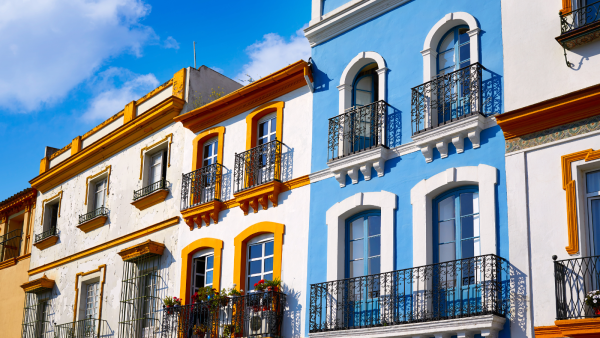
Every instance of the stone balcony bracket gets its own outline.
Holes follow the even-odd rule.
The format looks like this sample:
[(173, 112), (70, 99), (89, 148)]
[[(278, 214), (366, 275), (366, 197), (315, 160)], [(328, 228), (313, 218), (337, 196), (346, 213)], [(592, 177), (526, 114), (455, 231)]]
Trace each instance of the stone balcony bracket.
[(442, 159), (448, 157), (448, 147), (449, 143), (453, 144), (458, 154), (464, 153), (464, 139), (468, 137), (472, 144), (474, 149), (480, 148), (480, 133), (484, 128), (486, 121), (486, 117), (479, 115), (475, 115), (453, 122), (447, 125), (438, 127), (434, 129), (411, 136), (416, 147), (420, 149), (425, 158), (426, 162), (429, 163), (433, 161), (433, 151), (434, 147), (438, 149)]
[(372, 168), (374, 168), (378, 177), (382, 177), (384, 175), (385, 163), (389, 156), (389, 149), (388, 148), (381, 146), (370, 149), (328, 162), (327, 164), (336, 179), (339, 183), (341, 188), (346, 186), (346, 174), (351, 178), (353, 184), (358, 184), (359, 171), (362, 173), (366, 181), (370, 181), (372, 174)]

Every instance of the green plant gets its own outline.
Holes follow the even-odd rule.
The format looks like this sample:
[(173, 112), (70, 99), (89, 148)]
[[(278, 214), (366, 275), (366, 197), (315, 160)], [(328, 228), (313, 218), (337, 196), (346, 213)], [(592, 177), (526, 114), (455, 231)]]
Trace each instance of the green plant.
[(255, 81), (249, 74), (244, 74), (249, 78), (247, 79), (239, 79), (239, 81), (243, 83), (246, 82), (249, 84)]
[(224, 96), (225, 96), (225, 92), (222, 88), (218, 87), (216, 91), (214, 88), (211, 88), (211, 92), (208, 97), (208, 99), (203, 98), (202, 93), (197, 93), (199, 92), (195, 91), (194, 92), (193, 98), (191, 102), (194, 109), (198, 108), (203, 106)]
[(208, 327), (204, 324), (199, 324), (201, 325), (194, 325), (193, 330), (193, 331), (195, 335), (199, 335), (208, 331)]
[(241, 332), (241, 328), (236, 324), (225, 324), (223, 327), (223, 329), (222, 338), (227, 338), (231, 337), (232, 334), (237, 334)]
[(165, 298), (164, 297), (163, 302), (166, 307), (171, 307), (175, 305), (181, 305), (181, 299), (176, 297), (171, 297), (169, 296)]

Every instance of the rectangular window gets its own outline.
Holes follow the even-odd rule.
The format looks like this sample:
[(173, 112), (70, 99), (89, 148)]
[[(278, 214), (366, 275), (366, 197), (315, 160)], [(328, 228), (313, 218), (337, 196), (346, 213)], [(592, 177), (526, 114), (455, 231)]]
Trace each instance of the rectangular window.
[(99, 291), (99, 282), (91, 283), (86, 285), (86, 302), (85, 315), (85, 319), (98, 319)]
[(25, 304), (22, 329), (22, 337), (29, 337), (42, 338), (51, 337), (52, 331), (51, 317), (52, 311), (50, 300), (51, 292), (36, 293), (26, 293), (25, 298)]
[(274, 241), (270, 241), (251, 245), (248, 246), (247, 273), (247, 287), (248, 291), (254, 290), (254, 284), (263, 279), (266, 280), (273, 280), (273, 273)]
[(107, 181), (106, 179), (102, 179), (102, 180), (96, 183), (95, 186), (95, 191), (94, 195), (95, 207), (94, 209), (98, 209), (105, 206), (106, 186)]
[(191, 285), (192, 285), (192, 290), (191, 294), (193, 294), (199, 290), (200, 288), (208, 286), (212, 287), (213, 283), (214, 255), (200, 257), (193, 260), (193, 269)]
[(595, 256), (600, 255), (600, 171), (586, 173), (586, 192), (588, 211), (588, 231), (589, 235), (587, 237), (589, 242), (588, 244), (590, 256)]
[(163, 176), (162, 171), (163, 153), (162, 155), (162, 152), (151, 157), (150, 179), (149, 184), (153, 184), (161, 180)]

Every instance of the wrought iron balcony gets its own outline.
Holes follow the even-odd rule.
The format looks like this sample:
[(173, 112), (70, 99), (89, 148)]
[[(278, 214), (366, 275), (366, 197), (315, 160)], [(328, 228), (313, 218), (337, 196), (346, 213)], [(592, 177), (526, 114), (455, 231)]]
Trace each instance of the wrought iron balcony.
[(187, 174), (182, 174), (182, 185), (181, 210), (183, 210), (199, 205), (220, 199), (221, 185), (223, 167), (220, 163), (215, 163), (196, 170)]
[(495, 255), (484, 255), (475, 257), (384, 273), (315, 284), (311, 285), (310, 294), (309, 333), (406, 324), (411, 323), (477, 316), (489, 314), (506, 317), (510, 309), (510, 274), (508, 261)]
[(104, 320), (91, 319), (86, 319), (64, 324), (56, 325), (54, 329), (54, 338), (89, 338), (112, 337), (112, 332), (107, 322)]
[(381, 100), (364, 106), (354, 107), (342, 114), (329, 119), (328, 152), (328, 161), (330, 161), (362, 151), (379, 146), (385, 146), (385, 124), (388, 105), (385, 101)]
[(166, 179), (162, 179), (158, 181), (141, 189), (134, 191), (133, 201), (134, 200), (135, 201), (151, 194), (159, 190), (163, 190), (168, 188), (169, 183)]
[(79, 216), (79, 224), (81, 224), (100, 216), (107, 216), (108, 214), (108, 209), (105, 207), (101, 207), (85, 214)]
[(272, 181), (281, 179), (281, 164), (283, 143), (278, 140), (273, 141), (260, 145), (242, 153), (235, 155), (234, 180), (234, 192), (238, 192), (264, 184)]
[(596, 22), (600, 21), (600, 1), (589, 4), (586, 6), (582, 6), (579, 8), (567, 13), (560, 13), (561, 25), (561, 35), (587, 26)]
[(18, 257), (20, 252), (22, 236), (22, 229), (18, 229), (10, 231), (6, 235), (0, 236), (0, 262), (6, 260), (13, 258)]
[(585, 300), (588, 292), (593, 291), (600, 290), (600, 256), (586, 257), (556, 261), (556, 256), (553, 256), (554, 261), (557, 320), (600, 317), (600, 315), (596, 315), (594, 310), (585, 304)]
[(50, 228), (50, 229), (43, 232), (35, 235), (35, 243), (39, 242), (49, 237), (58, 235), (57, 234), (57, 228), (55, 227)]
[(286, 294), (270, 291), (263, 293), (255, 293), (238, 297), (230, 297), (223, 302), (210, 301), (177, 307), (164, 308), (162, 316), (161, 338), (203, 338), (236, 337), (270, 337), (277, 338), (281, 337), (281, 331), (286, 303)]
[(439, 76), (432, 80), (416, 87), (412, 88), (411, 109), (411, 117), (412, 131), (413, 135), (430, 130), (439, 126), (445, 125), (466, 117), (482, 113), (482, 91), (482, 72), (485, 68), (480, 63), (476, 63), (447, 74)]

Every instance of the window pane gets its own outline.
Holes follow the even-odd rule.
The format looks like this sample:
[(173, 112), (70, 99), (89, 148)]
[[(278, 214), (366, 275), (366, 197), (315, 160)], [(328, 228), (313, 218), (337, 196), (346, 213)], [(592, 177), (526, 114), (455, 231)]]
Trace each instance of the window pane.
[(273, 271), (273, 258), (268, 258), (264, 260), (264, 272), (268, 272)]
[(368, 222), (369, 226), (368, 233), (369, 236), (379, 235), (380, 233), (380, 226), (381, 220), (380, 216), (369, 216), (368, 218)]
[(270, 120), (271, 126), (271, 131), (270, 129), (271, 133), (272, 133), (276, 132), (276, 118), (274, 118)]
[(252, 259), (258, 258), (262, 257), (262, 244), (258, 244), (260, 245), (254, 245), (250, 246), (249, 253), (249, 258)]
[(206, 273), (206, 284), (212, 284), (213, 280), (213, 271), (211, 270)]
[(367, 105), (373, 102), (372, 99), (372, 92), (368, 91), (355, 90), (356, 95), (355, 100), (355, 104), (358, 106), (362, 106)]
[(259, 283), (257, 282), (261, 280), (261, 277), (259, 276), (255, 276), (253, 277), (249, 277), (248, 279), (248, 283), (247, 287), (248, 291), (254, 290), (254, 284)]
[(462, 239), (474, 237), (474, 226), (473, 228), (474, 223), (473, 216), (466, 216), (461, 218), (461, 237)]
[(466, 28), (460, 28), (459, 31), (459, 44), (462, 44), (470, 41), (470, 38), (468, 34), (468, 29)]
[(455, 217), (454, 213), (455, 209), (454, 196), (451, 196), (439, 202), (439, 213), (438, 211), (440, 221), (445, 220), (452, 219)]
[(359, 277), (364, 275), (364, 269), (363, 260), (360, 260), (356, 261), (350, 262), (350, 272), (349, 276), (350, 278), (355, 277)]
[(268, 256), (273, 255), (274, 247), (274, 242), (272, 241), (270, 242), (265, 243), (265, 256)]
[(350, 240), (358, 239), (364, 237), (364, 220), (363, 218), (359, 218), (351, 223), (350, 232)]
[(363, 258), (364, 252), (364, 243), (362, 239), (356, 241), (350, 242), (350, 260), (353, 260)]
[(450, 67), (453, 67), (455, 64), (454, 57), (455, 59), (454, 51), (453, 49), (442, 53), (438, 55), (438, 66), (440, 70), (443, 69)]
[(475, 193), (473, 193), (473, 213), (479, 213), (479, 193), (477, 192)]
[(591, 221), (590, 234), (589, 234), (591, 250), (590, 251), (591, 255), (595, 256), (600, 255), (600, 199), (592, 199), (590, 205)]
[(267, 135), (269, 130), (268, 121), (264, 122), (259, 125), (259, 137), (263, 137)]
[(481, 255), (480, 244), (480, 240), (481, 239), (478, 238), (474, 239), (474, 256), (479, 256)]
[(445, 51), (454, 47), (454, 36), (453, 32), (448, 33), (446, 36), (440, 45), (440, 46), (438, 51), (441, 52)]
[(466, 44), (459, 47), (459, 56), (460, 58), (459, 62), (462, 62), (470, 59), (470, 44)]
[(375, 237), (370, 237), (368, 240), (368, 253), (369, 257), (376, 256), (381, 254), (381, 239), (380, 235)]
[(204, 150), (204, 154), (203, 154), (204, 156), (202, 157), (206, 158), (210, 157), (212, 153), (211, 144), (207, 144), (209, 145), (205, 145)]
[(195, 282), (194, 286), (198, 288), (203, 287), (204, 287), (204, 283), (203, 276), (199, 275), (196, 275), (195, 278)]
[(213, 269), (214, 256), (208, 256), (206, 259), (206, 268), (209, 269)]
[(439, 225), (439, 243), (444, 243), (451, 242), (455, 241), (455, 231), (454, 220), (448, 220), (450, 221), (440, 222)]
[(591, 193), (600, 191), (600, 171), (594, 171), (596, 172), (591, 172), (586, 174), (587, 180), (587, 193)]
[(259, 274), (263, 271), (261, 269), (262, 261), (263, 260), (256, 260), (258, 261), (253, 261), (249, 262), (249, 273), (250, 275)]
[(368, 92), (372, 91), (372, 76), (365, 76), (358, 81), (356, 85), (356, 88), (361, 90), (370, 91)]
[(474, 257), (475, 255), (474, 244), (474, 240), (472, 239), (468, 239), (466, 240), (462, 240), (461, 243), (461, 253), (462, 257), (460, 258), (467, 258)]
[(273, 280), (273, 274), (271, 273), (267, 274), (265, 274), (263, 279), (266, 280)]
[[(470, 65), (470, 61), (466, 61), (461, 63), (460, 62), (459, 68), (463, 68), (466, 67)], [(462, 92), (466, 92), (470, 89), (468, 85), (468, 82), (466, 82), (462, 88), (463, 88)]]
[(439, 263), (455, 260), (456, 255), (455, 244), (456, 243), (447, 243), (449, 244), (445, 244), (439, 245)]
[(474, 210), (473, 205), (473, 194), (471, 193), (461, 193), (460, 196), (461, 215), (469, 215), (474, 213), (473, 210)]
[(478, 215), (474, 215), (473, 218), (473, 236), (475, 237), (479, 237), (480, 235), (480, 226), (479, 228), (480, 220), (480, 216)]
[(196, 273), (200, 273), (203, 274), (205, 270), (205, 257), (200, 257), (202, 258), (196, 259)]
[(380, 257), (369, 258), (368, 275), (375, 274), (379, 274), (380, 272)]

